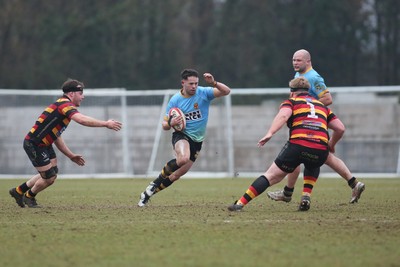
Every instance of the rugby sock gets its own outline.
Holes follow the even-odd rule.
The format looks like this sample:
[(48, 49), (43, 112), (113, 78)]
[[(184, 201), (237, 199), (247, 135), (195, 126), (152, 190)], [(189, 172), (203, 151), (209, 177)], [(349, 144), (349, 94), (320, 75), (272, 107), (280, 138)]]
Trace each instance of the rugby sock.
[(165, 165), (161, 173), (164, 177), (169, 177), (169, 175), (170, 175), (178, 169), (179, 169), (179, 166), (177, 164), (176, 159), (172, 159)]
[(305, 195), (310, 196), (312, 192), (314, 186), (318, 178), (311, 176), (304, 176), (303, 192), (302, 193), (303, 197)]
[(348, 185), (353, 189), (356, 185), (358, 182), (358, 180), (354, 177), (353, 177), (349, 180), (348, 181)]
[(169, 178), (165, 178), (165, 180), (164, 178), (161, 184), (156, 190), (156, 192), (158, 192), (170, 186), (170, 185), (174, 182), (169, 179)]
[(287, 197), (291, 197), (293, 195), (294, 189), (295, 188), (290, 188), (287, 186), (285, 186), (283, 192), (283, 194)]
[(27, 191), (25, 195), (27, 196), (25, 197), (32, 198), (36, 198), (34, 197), (38, 194), (32, 192), (31, 189)]
[[(167, 187), (172, 184), (172, 183), (173, 182), (168, 179), (170, 175), (178, 169), (179, 169), (179, 167), (176, 162), (176, 159), (172, 159), (164, 166), (161, 172), (158, 177), (152, 182), (154, 183), (156, 187), (156, 191), (154, 192), (157, 192)], [(168, 180), (168, 181), (164, 181), (166, 180)]]
[(27, 186), (26, 182), (17, 187), (16, 188), (17, 193), (21, 195), (28, 191), (30, 188)]
[(154, 183), (156, 188), (158, 188), (161, 184), (164, 179), (167, 179), (161, 175), (163, 174), (161, 174), (152, 182)]
[(249, 202), (260, 194), (264, 192), (270, 185), (269, 181), (267, 179), (263, 174), (262, 176), (258, 177), (250, 186), (245, 193), (237, 202), (237, 204), (241, 204), (244, 206), (248, 204), (248, 202)]

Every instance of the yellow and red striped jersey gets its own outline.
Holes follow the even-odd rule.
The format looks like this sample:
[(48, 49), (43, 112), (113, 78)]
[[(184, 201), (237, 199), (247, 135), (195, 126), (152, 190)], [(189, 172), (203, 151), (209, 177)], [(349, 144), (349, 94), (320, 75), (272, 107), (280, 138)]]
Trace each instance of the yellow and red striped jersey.
[(62, 96), (55, 102), (47, 107), (42, 113), (24, 139), (30, 140), (39, 145), (50, 146), (63, 132), (67, 127), (71, 120), (71, 116), (79, 112), (76, 107), (67, 96)]
[(329, 122), (337, 118), (335, 114), (333, 114), (331, 110), (315, 98), (306, 93), (288, 99), (281, 103), (280, 108), (292, 108), (292, 114), (287, 123), (288, 128), (290, 129), (289, 142), (312, 148), (327, 150), (329, 138), (328, 127)]

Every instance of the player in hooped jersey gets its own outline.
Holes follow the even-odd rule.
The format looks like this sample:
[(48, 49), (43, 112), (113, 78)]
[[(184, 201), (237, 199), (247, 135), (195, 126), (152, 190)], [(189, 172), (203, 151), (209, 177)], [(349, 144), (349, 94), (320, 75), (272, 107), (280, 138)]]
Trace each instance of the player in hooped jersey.
[(166, 188), (189, 171), (196, 159), (201, 149), (203, 141), (205, 137), (210, 103), (215, 98), (228, 95), (231, 89), (223, 83), (215, 81), (213, 75), (209, 73), (203, 74), (204, 80), (212, 86), (208, 87), (198, 86), (199, 78), (198, 71), (191, 69), (186, 69), (181, 72), (181, 81), (182, 89), (171, 98), (167, 106), (166, 113), (162, 126), (164, 130), (168, 131), (174, 126), (180, 124), (183, 118), (178, 117), (168, 117), (169, 110), (175, 107), (180, 109), (185, 114), (186, 122), (186, 128), (182, 131), (174, 131), (172, 135), (172, 143), (176, 156), (165, 165), (157, 178), (148, 185), (144, 192), (141, 193), (138, 206), (143, 207), (147, 204), (151, 196)]
[(58, 99), (44, 110), (26, 136), (23, 142), (24, 149), (33, 165), (36, 169), (39, 172), (26, 182), (15, 188), (9, 190), (10, 195), (14, 198), (17, 204), (21, 207), (27, 206), (31, 208), (36, 208), (40, 207), (36, 201), (36, 195), (54, 183), (57, 177), (58, 171), (56, 154), (52, 144), (54, 143), (57, 148), (66, 156), (79, 166), (83, 166), (85, 162), (84, 158), (80, 155), (73, 153), (68, 147), (61, 136), (64, 131), (72, 120), (82, 125), (90, 127), (105, 127), (117, 131), (121, 129), (122, 125), (119, 121), (111, 120), (103, 121), (81, 114), (77, 109), (84, 98), (83, 92), (84, 84), (76, 80), (68, 79), (62, 86), (63, 96)]
[[(295, 77), (304, 77), (309, 81), (311, 88), (310, 86), (309, 94), (316, 98), (327, 106), (332, 104), (332, 97), (328, 90), (322, 77), (313, 69), (311, 61), (311, 56), (309, 52), (303, 49), (302, 49), (295, 52), (292, 59), (293, 67), (296, 72)], [(352, 174), (343, 161), (334, 155), (335, 150), (331, 150), (325, 164), (330, 167), (345, 179), (352, 190), (352, 195), (349, 203), (356, 203), (365, 189), (364, 183), (358, 181)], [(300, 172), (300, 166), (296, 170), (288, 175), (288, 181), (286, 186), (281, 190), (271, 192), (267, 192), (268, 197), (277, 201), (281, 201), (290, 202), (294, 189), (294, 187)], [(305, 175), (302, 196), (306, 195), (310, 196), (314, 181)]]
[[(345, 129), (341, 121), (333, 114), (329, 108), (308, 93), (310, 85), (304, 77), (298, 77), (289, 82), (289, 86), (291, 89), (290, 98), (281, 103), (279, 112), (275, 117), (266, 135), (259, 140), (258, 144), (259, 148), (269, 141), (275, 133), (279, 131), (286, 122), (289, 129), (289, 139), (275, 160), (265, 173), (257, 178), (249, 187), (240, 199), (227, 208), (231, 211), (239, 211), (252, 200), (263, 192), (270, 186), (279, 182), (289, 173), (293, 172), (300, 164), (304, 164), (304, 176), (312, 177), (314, 182), (318, 179), (320, 168), (326, 160), (329, 154), (329, 150), (334, 148), (336, 144), (341, 138)], [(302, 212), (310, 209), (310, 198), (307, 196), (303, 196), (299, 208)], [(329, 139), (328, 128), (334, 131)]]

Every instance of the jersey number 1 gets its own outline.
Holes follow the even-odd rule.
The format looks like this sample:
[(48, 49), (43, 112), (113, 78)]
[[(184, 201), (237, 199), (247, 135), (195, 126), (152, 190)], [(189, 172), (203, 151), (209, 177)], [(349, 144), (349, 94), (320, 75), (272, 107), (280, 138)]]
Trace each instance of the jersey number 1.
[(311, 102), (307, 102), (308, 103), (306, 104), (310, 106), (310, 114), (306, 116), (309, 118), (312, 118), (317, 119), (318, 117), (315, 112), (315, 107)]

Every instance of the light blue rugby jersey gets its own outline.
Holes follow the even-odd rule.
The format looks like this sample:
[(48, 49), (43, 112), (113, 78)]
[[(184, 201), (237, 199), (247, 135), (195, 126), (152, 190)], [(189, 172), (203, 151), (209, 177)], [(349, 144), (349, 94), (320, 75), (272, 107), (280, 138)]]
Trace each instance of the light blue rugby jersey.
[(311, 86), (309, 90), (309, 94), (318, 99), (328, 90), (326, 86), (323, 78), (312, 68), (310, 68), (310, 69), (305, 72), (307, 73), (301, 74), (298, 72), (296, 72), (295, 77), (296, 78), (300, 76), (302, 76), (306, 78), (309, 82)]
[(205, 87), (197, 86), (196, 94), (190, 97), (184, 97), (180, 91), (172, 96), (167, 106), (166, 113), (166, 117), (168, 117), (168, 113), (170, 109), (176, 107), (180, 109), (185, 114), (186, 122), (186, 127), (183, 131), (183, 133), (190, 137), (193, 141), (198, 142), (202, 142), (205, 138), (207, 122), (208, 122), (209, 108), (211, 101), (215, 98), (214, 93), (213, 87)]

